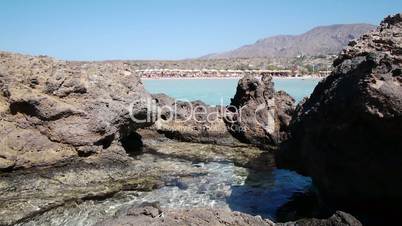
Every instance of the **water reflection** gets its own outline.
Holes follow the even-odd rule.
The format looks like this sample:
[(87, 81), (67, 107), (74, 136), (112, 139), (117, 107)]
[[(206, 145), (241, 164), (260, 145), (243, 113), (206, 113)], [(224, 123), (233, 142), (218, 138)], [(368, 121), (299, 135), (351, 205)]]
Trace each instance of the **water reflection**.
[(232, 186), (231, 190), (231, 195), (227, 198), (227, 202), (231, 210), (247, 213), (253, 215), (259, 215), (265, 218), (275, 219), (277, 210), (291, 200), (294, 193), (303, 193), (311, 187), (311, 179), (297, 174), (294, 172), (286, 170), (274, 169), (271, 171), (258, 172), (251, 169), (243, 185), (237, 186), (239, 185)]

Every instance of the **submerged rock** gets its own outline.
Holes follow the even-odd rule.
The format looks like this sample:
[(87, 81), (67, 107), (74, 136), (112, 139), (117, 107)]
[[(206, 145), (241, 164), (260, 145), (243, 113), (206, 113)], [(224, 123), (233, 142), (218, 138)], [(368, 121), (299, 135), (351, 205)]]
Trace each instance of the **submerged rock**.
[(194, 143), (178, 141), (159, 137), (158, 140), (158, 134), (148, 129), (141, 129), (137, 131), (142, 137), (145, 153), (151, 153), (156, 155), (188, 160), (194, 162), (221, 162), (228, 161), (232, 162), (237, 166), (258, 170), (272, 170), (274, 167), (274, 158), (273, 154), (252, 146), (244, 144), (238, 144), (237, 146), (233, 146), (210, 144)]
[(32, 168), (24, 170), (18, 170), (11, 173), (2, 173), (0, 176), (0, 188), (2, 195), (0, 198), (0, 225), (13, 225), (17, 223), (23, 222), (52, 209), (70, 203), (78, 203), (88, 200), (102, 200), (112, 196), (118, 192), (124, 190), (132, 190), (149, 191), (161, 186), (162, 182), (163, 172), (158, 166), (111, 155), (102, 159), (90, 157), (88, 159), (71, 161), (63, 163), (59, 163), (48, 168)]
[(386, 18), (377, 29), (352, 42), (340, 55), (334, 63), (335, 68), (331, 75), (318, 84), (310, 98), (300, 105), (291, 122), (291, 137), (277, 157), (278, 166), (296, 170), (301, 173), (311, 176), (320, 193), (328, 203), (355, 211), (362, 211), (373, 217), (383, 214), (400, 213), (402, 197), (402, 56), (402, 13)]
[(236, 93), (228, 109), (230, 113), (226, 118), (226, 123), (231, 134), (242, 142), (253, 144), (271, 149), (275, 149), (279, 143), (287, 138), (287, 128), (294, 110), (294, 99), (283, 91), (275, 92), (271, 76), (267, 75), (263, 76), (261, 80), (251, 75), (247, 75), (239, 80)]

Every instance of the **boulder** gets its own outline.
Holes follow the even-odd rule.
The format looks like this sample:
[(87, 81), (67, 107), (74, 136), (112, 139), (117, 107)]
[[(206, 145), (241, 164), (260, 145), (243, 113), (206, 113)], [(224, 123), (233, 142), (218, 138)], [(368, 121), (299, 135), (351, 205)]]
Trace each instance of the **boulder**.
[(373, 217), (381, 212), (389, 213), (394, 212), (401, 213), (400, 203), (402, 199), (402, 57), (402, 13), (386, 18), (377, 29), (350, 43), (334, 62), (334, 69), (330, 76), (319, 83), (309, 99), (297, 107), (290, 126), (291, 137), (283, 146), (282, 150), (277, 153), (277, 163), (279, 167), (296, 170), (303, 174), (311, 176), (320, 194), (327, 203), (355, 211), (374, 212)]
[[(69, 62), (57, 60), (45, 56), (34, 57), (4, 52), (0, 52), (0, 162), (0, 170), (7, 170), (40, 166), (49, 166), (59, 161), (83, 155), (87, 155), (104, 151), (114, 143), (124, 152), (124, 140), (138, 128), (152, 125), (152, 120), (143, 120), (150, 111), (145, 99), (150, 99), (150, 95), (146, 93), (140, 79), (135, 75), (126, 75), (127, 66), (122, 63), (101, 63)], [(135, 121), (131, 118), (142, 119)]]
[(274, 88), (274, 84), (270, 75), (264, 75), (260, 80), (252, 75), (246, 75), (239, 81), (235, 95), (231, 101), (231, 105), (227, 107), (228, 113), (225, 119), (228, 129), (232, 134), (236, 138), (243, 142), (253, 144), (270, 149), (276, 149), (277, 145), (287, 137), (287, 128), (294, 110), (295, 100), (283, 91), (275, 92)]
[(190, 102), (182, 101), (176, 101), (175, 99), (164, 94), (151, 94), (157, 106), (158, 119), (150, 129), (155, 130), (162, 134), (168, 138), (188, 142), (215, 144), (230, 146), (235, 146), (242, 144), (230, 134), (223, 119), (225, 110), (225, 107), (219, 106), (210, 106), (199, 100)]
[(145, 91), (140, 79), (134, 74), (130, 75), (126, 73), (127, 65), (119, 62), (65, 62), (42, 56), (36, 57), (0, 52), (0, 188), (2, 192), (0, 206), (0, 225), (12, 225), (26, 221), (52, 209), (70, 202), (81, 202), (85, 200), (106, 198), (122, 190), (150, 190), (159, 186), (162, 173), (157, 164), (147, 163), (130, 158), (129, 154), (140, 149), (141, 139), (136, 133), (137, 129), (152, 125), (153, 120), (145, 120), (152, 110), (145, 102), (151, 97)]
[(238, 85), (236, 94), (232, 101), (230, 106), (210, 106), (198, 100), (189, 102), (182, 101), (178, 101), (164, 94), (153, 94), (152, 96), (157, 106), (158, 118), (155, 124), (151, 129), (155, 130), (169, 138), (189, 142), (205, 143), (232, 146), (238, 146), (242, 143), (255, 145), (265, 149), (275, 150), (279, 143), (283, 140), (287, 138), (287, 128), (295, 107), (293, 98), (283, 91), (275, 92), (271, 76), (267, 75), (260, 80), (250, 74), (240, 80)]

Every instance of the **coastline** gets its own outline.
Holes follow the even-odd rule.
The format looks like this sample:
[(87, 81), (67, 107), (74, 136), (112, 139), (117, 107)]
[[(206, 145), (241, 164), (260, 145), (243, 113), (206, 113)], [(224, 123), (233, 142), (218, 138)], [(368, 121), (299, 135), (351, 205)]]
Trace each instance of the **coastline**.
[[(230, 80), (243, 78), (239, 76), (223, 77), (215, 76), (217, 77), (154, 77), (150, 78), (146, 77), (141, 77), (142, 80)], [(272, 79), (281, 79), (288, 80), (299, 79), (303, 80), (308, 79), (314, 79), (321, 80), (326, 77), (309, 76), (293, 77), (271, 76), (274, 78)]]

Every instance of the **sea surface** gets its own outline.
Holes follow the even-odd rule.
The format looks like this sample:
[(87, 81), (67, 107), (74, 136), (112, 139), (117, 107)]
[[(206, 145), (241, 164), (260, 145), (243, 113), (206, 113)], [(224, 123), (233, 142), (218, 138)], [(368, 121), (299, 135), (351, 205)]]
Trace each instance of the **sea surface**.
[[(235, 95), (237, 84), (239, 79), (174, 79), (170, 80), (166, 79), (143, 80), (146, 89), (151, 93), (164, 93), (177, 99), (189, 101), (200, 100), (210, 105), (226, 105), (230, 104), (230, 99)], [(306, 96), (310, 95), (320, 80), (321, 79), (310, 78), (306, 79), (292, 78), (274, 78), (275, 90), (284, 90), (294, 98), (298, 102), (302, 100)]]

